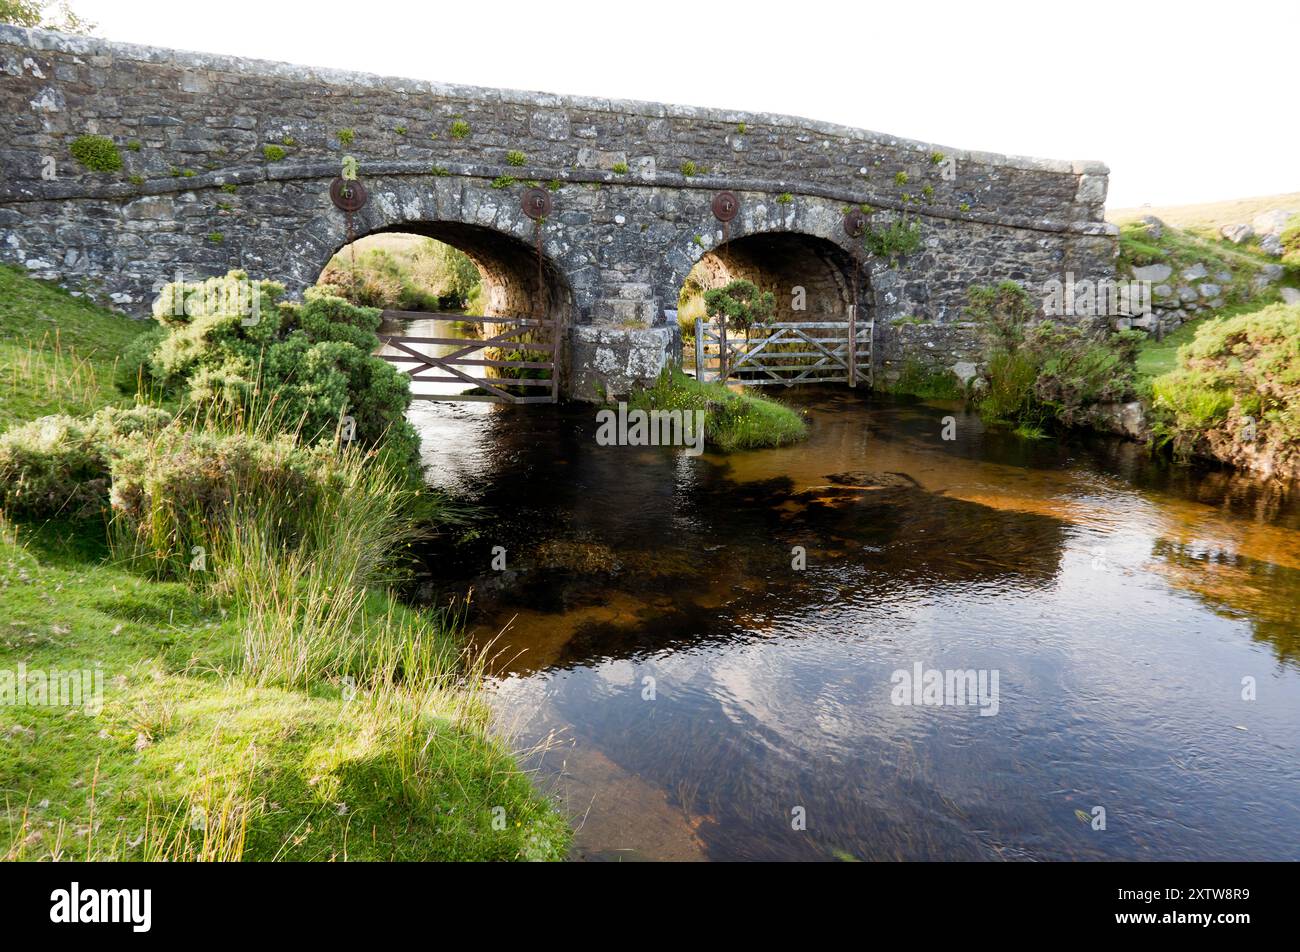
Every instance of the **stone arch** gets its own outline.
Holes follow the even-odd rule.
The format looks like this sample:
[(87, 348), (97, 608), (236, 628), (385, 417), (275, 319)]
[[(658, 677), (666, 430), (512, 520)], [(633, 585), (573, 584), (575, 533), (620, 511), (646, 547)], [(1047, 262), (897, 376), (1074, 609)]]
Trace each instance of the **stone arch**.
[(562, 329), (573, 325), (579, 306), (564, 262), (556, 257), (564, 251), (543, 239), (540, 268), (533, 221), (521, 212), (516, 194), (458, 183), (453, 187), (420, 188), (407, 182), (366, 181), (371, 194), (368, 204), (349, 219), (331, 205), (319, 212), (303, 230), (301, 240), (289, 245), (281, 273), (288, 275), (291, 294), (313, 284), (335, 253), (363, 236), (397, 232), (429, 237), (459, 249), (480, 269), (485, 291), (485, 315), (533, 316), (538, 309)]
[[(843, 207), (827, 200), (800, 196), (783, 205), (770, 195), (740, 192), (741, 213), (725, 228), (713, 218), (706, 202), (701, 210), (709, 226), (705, 234), (695, 235), (667, 255), (656, 279), (665, 309), (675, 308), (682, 288), (691, 272), (701, 266), (716, 276), (715, 287), (732, 278), (745, 278), (776, 294), (779, 320), (826, 320), (843, 320), (853, 299), (854, 246), (842, 228)], [(876, 310), (875, 278), (877, 273), (864, 258), (858, 273), (859, 316), (865, 318)], [(806, 291), (806, 311), (795, 312), (792, 292), (797, 285)]]

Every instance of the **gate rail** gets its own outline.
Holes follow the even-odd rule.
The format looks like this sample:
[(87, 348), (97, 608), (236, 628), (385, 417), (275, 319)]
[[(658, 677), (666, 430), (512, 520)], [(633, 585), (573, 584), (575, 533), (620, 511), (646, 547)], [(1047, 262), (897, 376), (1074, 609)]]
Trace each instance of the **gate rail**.
[[(451, 323), (459, 322), (510, 326), (486, 339), (416, 336), (401, 334), (378, 334), (382, 346), (376, 355), (401, 369), (407, 364), (414, 364), (407, 373), (412, 382), (461, 383), (481, 389), (486, 393), (438, 394), (414, 394), (413, 399), (440, 401), (473, 401), (517, 404), (556, 403), (558, 396), (558, 378), (556, 373), (557, 321), (507, 316), (470, 316), (455, 314), (385, 310), (382, 315), (386, 321), (421, 320)], [(549, 371), (545, 377), (474, 376), (461, 367)], [(506, 348), (549, 355), (545, 360), (504, 360), (487, 357), (488, 348)], [(518, 338), (539, 328), (551, 328), (549, 343), (538, 343)], [(458, 348), (444, 355), (427, 354), (418, 349), (422, 345), (454, 346)], [(521, 395), (509, 392), (505, 387), (546, 388), (549, 392), (543, 395)]]
[(874, 321), (776, 322), (755, 326), (754, 331), (761, 337), (728, 335), (722, 327), (697, 319), (695, 338), (696, 378), (703, 382), (722, 379), (722, 355), (725, 347), (727, 362), (726, 382), (749, 386), (790, 386), (808, 383), (847, 383), (853, 388), (859, 383), (874, 384), (873, 357)]

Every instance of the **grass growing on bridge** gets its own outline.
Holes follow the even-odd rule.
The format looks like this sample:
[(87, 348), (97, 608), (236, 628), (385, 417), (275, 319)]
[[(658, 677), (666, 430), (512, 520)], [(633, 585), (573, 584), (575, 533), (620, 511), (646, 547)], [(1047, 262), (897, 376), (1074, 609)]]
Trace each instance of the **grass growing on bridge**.
[(807, 438), (808, 424), (799, 413), (772, 399), (747, 392), (734, 392), (721, 383), (702, 383), (673, 367), (663, 373), (654, 386), (635, 393), (628, 402), (632, 409), (705, 411), (705, 445), (724, 451), (784, 446)]
[[(211, 524), (205, 567), (177, 581), (160, 581), (123, 558), (122, 536), (107, 531), (108, 512), (78, 521), (45, 515), (0, 519), (0, 672), (99, 671), (103, 710), (30, 704), (7, 706), (0, 756), (0, 857), (11, 859), (410, 859), (555, 859), (564, 855), (570, 834), (565, 821), (531, 785), (507, 749), (490, 735), (475, 662), (461, 657), (455, 616), (407, 609), (389, 593), (393, 572), (413, 523), (404, 499), (410, 490), (358, 450), (334, 462), (321, 491), (248, 508)], [(125, 399), (112, 385), (116, 356), (149, 326), (95, 307), (9, 269), (0, 269), (0, 375), (5, 425), (59, 410), (80, 416)], [(193, 420), (132, 438), (123, 461), (137, 469), (136, 482), (156, 495), (189, 473), (174, 441), (216, 446), (223, 434)], [(160, 509), (150, 502), (134, 518), (149, 541)], [(300, 527), (288, 547), (274, 541), (286, 520)], [(62, 371), (73, 358), (86, 368), (80, 377)]]

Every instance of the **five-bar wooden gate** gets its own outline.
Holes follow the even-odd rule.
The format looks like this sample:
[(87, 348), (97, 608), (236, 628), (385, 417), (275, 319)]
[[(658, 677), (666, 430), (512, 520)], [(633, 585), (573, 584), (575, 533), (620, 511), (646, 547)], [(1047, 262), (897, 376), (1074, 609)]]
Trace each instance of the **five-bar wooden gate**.
[[(480, 339), (414, 336), (403, 334), (380, 334), (381, 347), (377, 355), (401, 369), (410, 364), (409, 377), (413, 383), (460, 383), (479, 392), (413, 394), (413, 398), (440, 401), (477, 401), (518, 404), (556, 403), (558, 395), (558, 377), (556, 370), (558, 334), (556, 321), (532, 318), (393, 311), (384, 311), (384, 321), (426, 321), (508, 326), (504, 331), (489, 330), (492, 336)], [(547, 342), (522, 339), (527, 335), (535, 335), (548, 329)], [(493, 351), (518, 352), (518, 360), (491, 355)], [(431, 346), (450, 351), (432, 355), (422, 349)], [(517, 376), (512, 371), (535, 371), (529, 376)], [(497, 370), (499, 375), (488, 376), (488, 367)]]
[[(697, 379), (704, 381), (724, 380), (746, 386), (792, 386), (796, 384), (823, 383), (874, 384), (873, 353), (874, 321), (776, 322), (754, 326), (749, 337), (728, 334), (724, 328), (696, 320), (695, 361)], [(722, 358), (725, 353), (727, 359), (724, 372)]]

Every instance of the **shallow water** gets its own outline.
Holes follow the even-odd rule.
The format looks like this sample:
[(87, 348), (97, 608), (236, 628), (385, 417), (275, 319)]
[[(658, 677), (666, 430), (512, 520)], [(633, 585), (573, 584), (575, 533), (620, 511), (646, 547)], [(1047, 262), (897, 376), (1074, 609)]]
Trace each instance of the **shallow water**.
[[(841, 389), (807, 389), (791, 396), (811, 414), (811, 438), (793, 448), (693, 457), (669, 448), (598, 447), (592, 407), (417, 404), (410, 417), (422, 433), (431, 481), (471, 498), (484, 512), (472, 533), (431, 543), (425, 555), (445, 597), (474, 586), (473, 637), (495, 652), (492, 698), (500, 723), (528, 756), (537, 784), (563, 798), (578, 830), (574, 855), (594, 859), (1300, 859), (1300, 506), (1245, 479), (1154, 464), (1139, 446), (1106, 439), (1038, 443), (987, 431), (956, 406), (891, 401)], [(896, 704), (892, 675), (923, 668), (997, 672), (997, 707)], [(506, 548), (506, 571), (492, 571), (492, 546)], [(806, 569), (791, 568), (796, 545), (806, 550)], [(1255, 700), (1243, 700), (1243, 678), (1254, 678)], [(1105, 829), (1094, 829), (1095, 807), (1105, 809)], [(940, 438), (951, 414), (956, 440)]]

